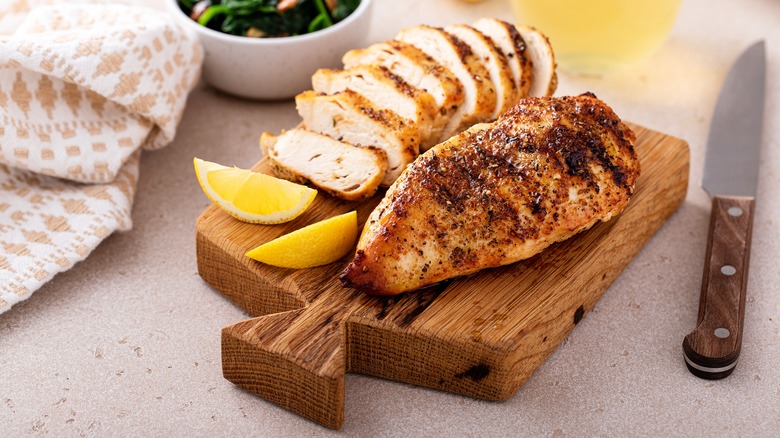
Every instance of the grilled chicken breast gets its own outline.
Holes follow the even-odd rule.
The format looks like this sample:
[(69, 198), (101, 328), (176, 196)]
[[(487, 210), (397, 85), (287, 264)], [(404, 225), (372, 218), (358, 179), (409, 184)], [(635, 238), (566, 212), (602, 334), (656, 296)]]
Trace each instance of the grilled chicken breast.
[[(347, 52), (342, 59), (345, 68), (349, 69), (364, 65), (378, 65), (386, 68), (412, 86), (431, 95), (437, 106), (437, 113), (433, 120), (432, 135), (433, 142), (437, 143), (449, 137), (450, 133), (445, 133), (444, 129), (450, 119), (460, 107), (465, 98), (463, 85), (452, 72), (419, 49), (407, 43), (393, 40), (372, 45), (364, 49), (357, 49)], [(421, 143), (421, 150), (427, 150), (432, 142)]]
[(413, 121), (419, 133), (421, 146), (426, 150), (438, 142), (434, 132), (434, 121), (438, 113), (438, 108), (432, 96), (427, 92), (412, 86), (399, 76), (391, 72), (387, 67), (372, 65), (360, 65), (345, 70), (319, 69), (312, 77), (312, 83), (314, 91), (326, 94), (333, 94), (348, 89), (355, 91), (372, 102), (378, 108), (396, 112), (399, 116)]
[(396, 37), (397, 40), (405, 42), (416, 47), (452, 72), (464, 86), (465, 100), (450, 118), (442, 139), (478, 123), (491, 120), (496, 107), (496, 92), (488, 70), (484, 63), (468, 44), (451, 34), (447, 33), (443, 29), (424, 25), (418, 25), (401, 31)]
[(524, 99), (494, 123), (477, 125), (422, 154), (388, 190), (384, 198), (369, 217), (359, 240), (355, 257), (340, 276), (344, 284), (372, 294), (394, 295), (486, 268), (509, 264), (532, 256), (554, 243), (568, 238), (600, 221), (606, 221), (624, 209), (633, 191), (639, 172), (639, 161), (633, 148), (634, 134), (607, 105), (588, 93), (576, 97)]
[(557, 87), (557, 82), (556, 63), (553, 50), (548, 38), (542, 33), (531, 26), (519, 25), (516, 28), (526, 43), (533, 70), (533, 80), (529, 91), (528, 96), (532, 97), (549, 96), (553, 95)]
[(443, 28), (446, 32), (455, 36), (467, 44), (482, 61), (489, 73), (489, 77), (493, 84), (496, 94), (496, 105), (493, 112), (488, 119), (481, 121), (492, 121), (513, 106), (518, 96), (517, 89), (507, 57), (498, 48), (492, 39), (473, 27), (461, 23)]
[(517, 94), (518, 98), (529, 97), (529, 90), (533, 80), (532, 73), (532, 64), (529, 58), (527, 45), (515, 26), (504, 21), (492, 18), (483, 18), (478, 20), (473, 24), (474, 28), (478, 30), (491, 39), (506, 58), (513, 76), (517, 90)]
[[(277, 137), (266, 133), (261, 143), (277, 175), (295, 181), (307, 181), (335, 196), (349, 200), (362, 199), (375, 191), (375, 177), (383, 174), (380, 186), (389, 187), (419, 153), (476, 123), (492, 121), (518, 99), (529, 93), (551, 94), (556, 86), (555, 63), (549, 43), (542, 33), (530, 28), (523, 28), (522, 32), (509, 23), (494, 19), (480, 19), (472, 25), (452, 25), (445, 29), (421, 25), (402, 30), (395, 39), (346, 53), (343, 57), (344, 69), (320, 69), (312, 77), (312, 89), (296, 96), (296, 105), (303, 124)], [(355, 152), (355, 159), (346, 159), (356, 147), (374, 147), (384, 152), (384, 164), (380, 166), (374, 151), (366, 149)]]
[(260, 146), (277, 176), (297, 183), (310, 183), (332, 195), (349, 201), (362, 200), (372, 196), (377, 190), (384, 177), (387, 167), (387, 158), (384, 151), (373, 147), (360, 147), (338, 141), (326, 136), (301, 128), (283, 131), (278, 137), (266, 132), (261, 135)]
[(354, 91), (348, 89), (331, 95), (323, 95), (310, 90), (296, 96), (296, 106), (305, 128), (341, 141), (360, 146), (374, 146), (384, 150), (387, 156), (388, 167), (382, 182), (382, 186), (389, 186), (417, 156), (419, 152), (419, 135), (412, 121), (402, 118), (395, 112), (378, 108), (370, 101)]

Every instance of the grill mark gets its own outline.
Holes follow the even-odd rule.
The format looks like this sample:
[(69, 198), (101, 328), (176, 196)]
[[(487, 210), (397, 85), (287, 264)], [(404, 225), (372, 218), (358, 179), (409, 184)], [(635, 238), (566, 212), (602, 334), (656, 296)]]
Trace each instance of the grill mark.
[[(636, 173), (625, 167), (625, 163), (621, 158), (622, 153), (630, 156), (632, 161), (638, 164), (636, 157), (636, 152), (632, 144), (635, 139), (631, 131), (627, 132), (627, 128), (612, 111), (603, 106), (596, 105), (594, 100), (586, 99), (578, 102), (575, 106), (577, 113), (591, 122), (592, 130), (592, 136), (598, 139), (598, 145), (591, 145), (590, 149), (601, 165), (610, 175), (615, 184), (621, 188), (632, 192), (635, 178), (628, 178), (627, 174), (638, 174), (638, 167)], [(614, 155), (610, 155), (603, 140), (607, 138), (613, 141), (618, 153)], [(582, 95), (597, 99), (593, 93), (587, 92)]]

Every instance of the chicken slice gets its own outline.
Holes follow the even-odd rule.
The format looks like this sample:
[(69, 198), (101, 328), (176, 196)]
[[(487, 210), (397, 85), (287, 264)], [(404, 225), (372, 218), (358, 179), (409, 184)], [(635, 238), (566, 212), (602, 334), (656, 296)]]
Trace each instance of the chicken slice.
[(606, 221), (624, 209), (633, 191), (639, 172), (639, 162), (633, 147), (635, 135), (607, 106), (590, 93), (574, 97), (524, 99), (492, 124), (475, 126), (422, 154), (389, 189), (381, 202), (370, 215), (359, 240), (355, 256), (340, 276), (344, 284), (372, 294), (394, 295), (486, 268), (509, 264), (532, 256), (554, 243), (568, 238), (600, 221)]
[(366, 98), (350, 89), (330, 95), (320, 94), (310, 90), (295, 96), (298, 113), (302, 117), (304, 127), (337, 140), (360, 146), (376, 146), (387, 154), (388, 167), (382, 182), (382, 186), (389, 186), (417, 156), (419, 152), (419, 136), (413, 123), (392, 111), (377, 108)]
[(372, 65), (361, 65), (344, 70), (320, 69), (312, 77), (312, 83), (314, 91), (326, 94), (332, 94), (348, 89), (355, 91), (369, 100), (378, 108), (394, 111), (400, 116), (413, 121), (418, 129), (422, 148), (427, 149), (437, 142), (434, 137), (433, 122), (439, 112), (436, 103), (431, 95), (427, 92), (412, 86), (400, 77), (391, 72), (387, 67)]
[(411, 44), (424, 52), (452, 72), (464, 86), (465, 99), (462, 105), (452, 116), (444, 132), (442, 140), (477, 123), (490, 120), (496, 106), (496, 91), (490, 78), (489, 73), (483, 62), (465, 42), (439, 28), (423, 25), (418, 25), (401, 31), (396, 37), (397, 40)]
[(491, 39), (506, 57), (517, 88), (518, 98), (528, 97), (531, 84), (533, 79), (532, 75), (533, 69), (527, 53), (527, 45), (515, 26), (507, 22), (492, 18), (484, 18), (476, 21), (473, 26)]
[[(434, 119), (432, 137), (435, 143), (447, 137), (443, 131), (450, 119), (461, 106), (465, 98), (463, 86), (451, 71), (417, 48), (409, 44), (398, 41), (389, 41), (368, 46), (368, 48), (352, 50), (346, 53), (342, 59), (346, 69), (362, 65), (378, 65), (386, 68), (412, 86), (429, 93), (435, 100), (438, 111)], [(424, 151), (427, 145), (421, 145)]]
[(444, 27), (444, 30), (460, 39), (470, 46), (473, 51), (482, 61), (488, 71), (496, 93), (496, 105), (489, 119), (482, 121), (491, 121), (495, 119), (514, 105), (517, 98), (517, 89), (507, 57), (497, 47), (494, 41), (478, 30), (470, 26), (461, 24)]
[(338, 141), (326, 136), (300, 128), (283, 131), (278, 137), (266, 132), (261, 135), (260, 146), (277, 176), (299, 183), (309, 183), (336, 197), (350, 201), (361, 200), (371, 197), (377, 190), (387, 168), (387, 158), (385, 152), (373, 147), (361, 147)]
[(553, 95), (557, 87), (557, 82), (556, 63), (553, 50), (548, 38), (544, 34), (532, 27), (523, 25), (518, 25), (517, 29), (526, 43), (533, 70), (533, 79), (528, 95), (532, 97), (549, 96)]

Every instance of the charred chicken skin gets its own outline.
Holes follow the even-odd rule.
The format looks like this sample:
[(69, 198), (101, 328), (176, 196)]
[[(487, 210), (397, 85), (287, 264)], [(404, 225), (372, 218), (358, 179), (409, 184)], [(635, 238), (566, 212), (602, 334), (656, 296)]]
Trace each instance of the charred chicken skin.
[(340, 276), (344, 285), (377, 295), (395, 295), (483, 269), (509, 264), (533, 256), (552, 244), (566, 239), (620, 213), (627, 206), (641, 167), (634, 149), (635, 135), (607, 105), (589, 93), (577, 96), (529, 98), (523, 99), (494, 123), (477, 125), (424, 153), (404, 171), (369, 217), (359, 240), (355, 256)]

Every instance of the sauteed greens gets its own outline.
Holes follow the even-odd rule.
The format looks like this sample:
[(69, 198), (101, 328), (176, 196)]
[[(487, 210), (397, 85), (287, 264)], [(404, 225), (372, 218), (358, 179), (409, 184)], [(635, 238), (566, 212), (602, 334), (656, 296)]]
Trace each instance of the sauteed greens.
[(228, 34), (251, 37), (281, 37), (305, 34), (326, 28), (344, 19), (358, 7), (361, 0), (191, 0), (177, 0), (183, 12), (203, 26)]

